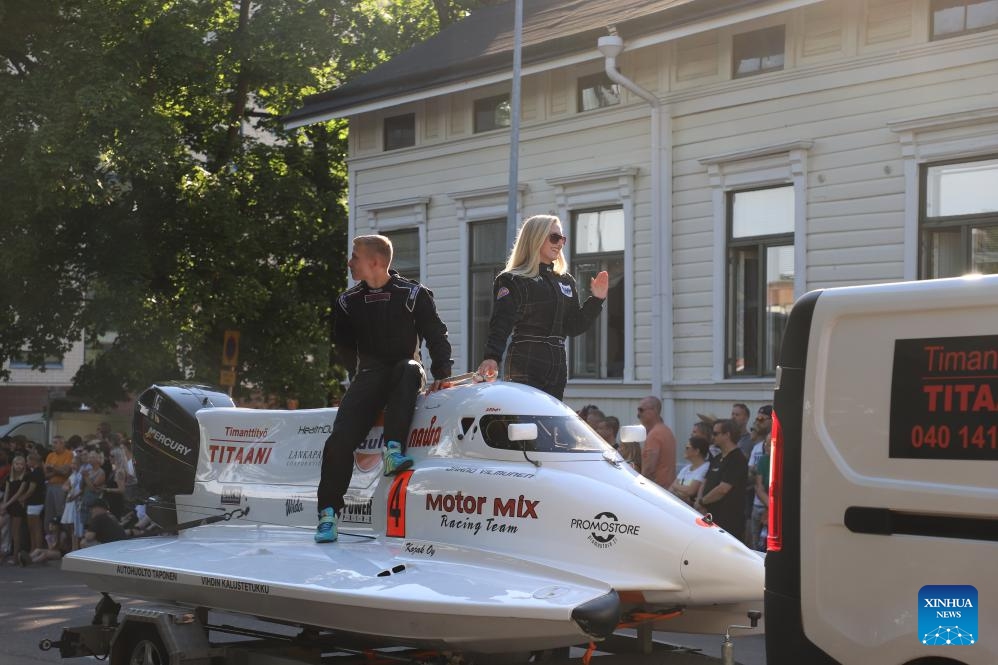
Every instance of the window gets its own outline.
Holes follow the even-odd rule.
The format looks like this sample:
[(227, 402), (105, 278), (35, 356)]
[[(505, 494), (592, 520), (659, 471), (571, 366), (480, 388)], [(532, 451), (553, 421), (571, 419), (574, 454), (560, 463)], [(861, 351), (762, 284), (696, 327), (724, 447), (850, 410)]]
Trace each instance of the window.
[(931, 0), (931, 35), (933, 40), (942, 39), (994, 28), (998, 27), (998, 0)]
[(571, 266), (578, 285), (580, 301), (584, 301), (590, 294), (590, 281), (599, 271), (607, 270), (610, 276), (609, 292), (603, 313), (586, 333), (570, 340), (570, 378), (622, 378), (624, 369), (624, 256), (625, 234), (624, 212), (621, 207), (609, 209), (573, 212), (569, 241), (572, 247)]
[(415, 113), (410, 113), (384, 119), (383, 129), (384, 133), (383, 140), (384, 150), (386, 151), (413, 146), (415, 145)]
[(738, 78), (780, 70), (784, 69), (785, 41), (785, 26), (779, 25), (772, 27), (735, 35), (733, 39), (733, 77)]
[(405, 278), (421, 282), (421, 273), (419, 239), (419, 230), (414, 228), (391, 231), (386, 231), (382, 233), (392, 241), (393, 249), (392, 268)]
[[(601, 453), (609, 451), (609, 446), (590, 428), (577, 417), (567, 416), (490, 415), (481, 416), (480, 427), (484, 441), (489, 447), (506, 450), (534, 452), (586, 453)], [(532, 441), (510, 441), (508, 434), (508, 426), (512, 424), (532, 424), (537, 426), (537, 438)]]
[(620, 104), (620, 92), (618, 84), (611, 81), (604, 71), (591, 75), (580, 77), (577, 82), (577, 107), (579, 112), (586, 111)]
[(793, 236), (795, 218), (793, 185), (728, 193), (728, 213), (729, 219), (727, 292), (726, 377), (770, 376), (774, 374), (785, 323), (794, 301), (794, 280), (795, 274)]
[(469, 299), (470, 305), (470, 352), (469, 367), (477, 367), (484, 357), (492, 308), (494, 279), (503, 269), (505, 262), (506, 232), (506, 220), (500, 219), (470, 223)]
[(511, 126), (511, 109), (510, 98), (509, 94), (504, 94), (474, 101), (474, 134)]
[(921, 277), (926, 278), (952, 277), (970, 272), (987, 273), (998, 273), (998, 174), (998, 156), (974, 161), (923, 165), (921, 169), (921, 194), (920, 215), (921, 237)]
[[(28, 356), (28, 351), (25, 349), (13, 355), (10, 359), (9, 367), (12, 369), (32, 369), (32, 364)], [(45, 370), (52, 369), (63, 369), (63, 356), (51, 355), (45, 355), (42, 366)]]

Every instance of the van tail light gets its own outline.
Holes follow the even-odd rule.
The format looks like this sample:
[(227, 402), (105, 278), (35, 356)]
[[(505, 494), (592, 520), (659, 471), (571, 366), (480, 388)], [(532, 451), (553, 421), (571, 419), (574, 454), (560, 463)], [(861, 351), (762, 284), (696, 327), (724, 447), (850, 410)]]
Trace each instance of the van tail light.
[(780, 552), (782, 547), (783, 491), (783, 467), (784, 443), (782, 429), (775, 410), (772, 414), (772, 422), (770, 452), (771, 463), (770, 476), (768, 522), (767, 551), (772, 552)]

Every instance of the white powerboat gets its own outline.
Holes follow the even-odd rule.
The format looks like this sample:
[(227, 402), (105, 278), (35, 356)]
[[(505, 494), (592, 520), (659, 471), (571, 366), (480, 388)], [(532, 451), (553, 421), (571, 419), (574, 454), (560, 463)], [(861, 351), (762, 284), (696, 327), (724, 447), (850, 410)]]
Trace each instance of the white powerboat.
[[(671, 631), (723, 634), (727, 625), (745, 621), (746, 611), (762, 608), (763, 558), (658, 486), (637, 474), (565, 404), (525, 385), (503, 382), (456, 386), (418, 398), (407, 447), (415, 467), (394, 477), (383, 477), (381, 425), (375, 427), (355, 454), (353, 475), (336, 544), (313, 543), (322, 446), (331, 431), (337, 409), (278, 411), (234, 408), (226, 396), (203, 386), (153, 386), (138, 399), (135, 424), (137, 470), (143, 486), (158, 496), (156, 519), (174, 534), (95, 545), (64, 557), (63, 568), (81, 574), (93, 589), (181, 606), (210, 608), (323, 630), (375, 644), (394, 644), (464, 652), (491, 653), (549, 649), (604, 639), (624, 622), (645, 621)], [(624, 428), (623, 438), (643, 440), (643, 427)]]

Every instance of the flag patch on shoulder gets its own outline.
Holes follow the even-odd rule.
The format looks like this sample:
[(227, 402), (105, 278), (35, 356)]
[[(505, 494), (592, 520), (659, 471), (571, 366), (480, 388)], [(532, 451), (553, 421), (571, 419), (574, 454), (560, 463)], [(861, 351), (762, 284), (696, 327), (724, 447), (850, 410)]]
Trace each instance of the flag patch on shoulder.
[(510, 292), (507, 287), (503, 286), (496, 293), (496, 300), (502, 299), (503, 297), (508, 296)]

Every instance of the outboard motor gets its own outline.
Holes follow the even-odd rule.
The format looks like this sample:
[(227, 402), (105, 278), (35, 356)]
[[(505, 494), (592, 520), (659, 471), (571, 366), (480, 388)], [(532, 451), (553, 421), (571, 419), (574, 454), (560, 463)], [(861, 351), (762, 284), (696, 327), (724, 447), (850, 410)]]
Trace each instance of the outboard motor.
[(232, 398), (212, 386), (178, 383), (155, 384), (143, 392), (136, 401), (133, 423), (133, 447), (138, 485), (145, 494), (156, 497), (147, 504), (148, 516), (165, 530), (170, 531), (176, 526), (175, 495), (193, 494), (199, 453), (200, 430), (195, 414), (201, 409), (234, 406)]

